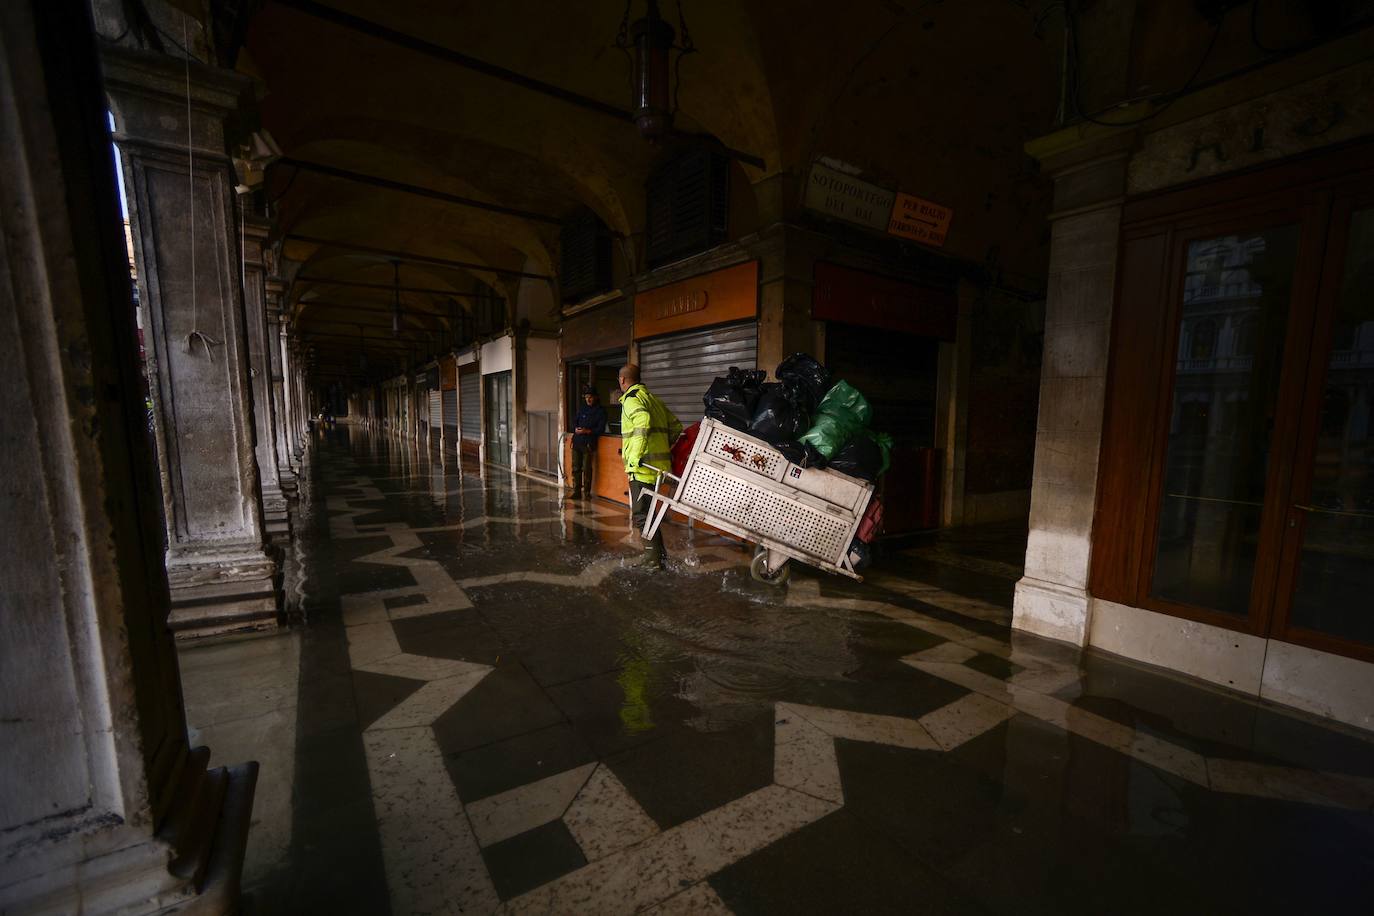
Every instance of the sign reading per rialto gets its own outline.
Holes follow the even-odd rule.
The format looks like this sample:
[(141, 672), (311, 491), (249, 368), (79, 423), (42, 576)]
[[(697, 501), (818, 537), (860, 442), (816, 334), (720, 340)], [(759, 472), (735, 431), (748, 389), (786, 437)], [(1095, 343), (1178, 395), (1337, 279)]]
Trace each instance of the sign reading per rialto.
[(804, 201), (806, 207), (818, 212), (880, 231), (887, 231), (896, 196), (895, 192), (862, 180), (816, 161), (812, 166), (808, 179)]
[(904, 193), (898, 193), (890, 222), (886, 229), (891, 234), (907, 238), (933, 246), (943, 246), (948, 232), (952, 216), (950, 208)]

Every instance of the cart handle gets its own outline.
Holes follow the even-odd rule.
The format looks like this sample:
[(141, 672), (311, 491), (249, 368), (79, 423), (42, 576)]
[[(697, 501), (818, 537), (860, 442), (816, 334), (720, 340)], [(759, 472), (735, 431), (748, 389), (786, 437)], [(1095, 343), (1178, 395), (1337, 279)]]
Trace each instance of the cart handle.
[[(664, 478), (668, 478), (674, 482), (680, 484), (681, 478), (669, 472), (650, 465), (648, 466), (655, 474), (655, 480), (653, 484), (653, 492), (657, 492), (662, 483)], [(641, 491), (641, 498), (649, 491)]]

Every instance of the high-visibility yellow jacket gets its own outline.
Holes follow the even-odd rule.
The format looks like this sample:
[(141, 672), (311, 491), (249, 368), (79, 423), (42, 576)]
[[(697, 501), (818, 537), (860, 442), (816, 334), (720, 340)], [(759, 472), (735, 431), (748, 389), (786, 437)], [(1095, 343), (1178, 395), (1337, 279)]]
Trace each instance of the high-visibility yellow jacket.
[(651, 467), (666, 471), (672, 471), (670, 446), (682, 432), (682, 425), (663, 403), (641, 384), (635, 384), (621, 398), (622, 457), (627, 476), (642, 483), (654, 483), (655, 475)]

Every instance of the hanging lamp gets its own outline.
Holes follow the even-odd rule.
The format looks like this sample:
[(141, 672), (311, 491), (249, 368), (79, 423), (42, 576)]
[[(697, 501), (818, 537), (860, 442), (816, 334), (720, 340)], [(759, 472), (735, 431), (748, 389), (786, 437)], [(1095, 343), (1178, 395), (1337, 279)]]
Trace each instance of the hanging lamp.
[[(632, 0), (628, 0), (616, 40), (616, 46), (630, 58), (633, 111), (635, 123), (643, 137), (655, 144), (670, 134), (677, 109), (680, 84), (680, 66), (682, 58), (696, 50), (687, 27), (680, 0), (678, 4), (678, 30), (674, 29), (660, 14), (657, 0), (646, 0), (645, 16), (629, 23)], [(677, 51), (676, 61), (670, 61), (673, 51)]]

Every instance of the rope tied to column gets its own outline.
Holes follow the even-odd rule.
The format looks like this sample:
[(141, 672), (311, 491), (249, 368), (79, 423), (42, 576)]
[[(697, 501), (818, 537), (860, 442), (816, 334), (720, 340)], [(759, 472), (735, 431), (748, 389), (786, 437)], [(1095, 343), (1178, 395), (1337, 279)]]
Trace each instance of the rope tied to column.
[(190, 63), (191, 54), (187, 23), (187, 16), (183, 16), (182, 23), (187, 125), (188, 178), (190, 225), (189, 235), (190, 249), (192, 328), (186, 337), (187, 353), (194, 355), (196, 341), (199, 340), (207, 355), (213, 360), (212, 346), (221, 343), (198, 328), (198, 295), (195, 239), (196, 235), (196, 223), (194, 193), (194, 160)]

